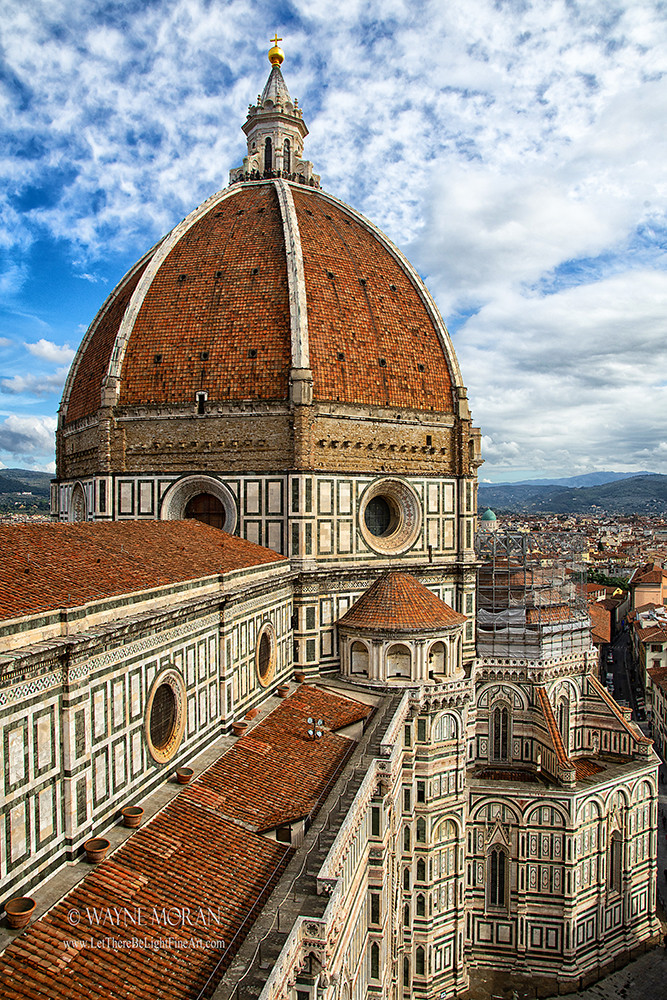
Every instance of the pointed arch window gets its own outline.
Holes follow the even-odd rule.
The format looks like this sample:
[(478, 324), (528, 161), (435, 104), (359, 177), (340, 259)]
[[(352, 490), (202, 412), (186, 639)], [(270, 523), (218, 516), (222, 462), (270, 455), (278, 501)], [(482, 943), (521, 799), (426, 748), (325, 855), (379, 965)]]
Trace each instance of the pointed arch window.
[(289, 139), (285, 139), (283, 145), (283, 172), (287, 174), (291, 173), (291, 147)]
[(425, 896), (421, 893), (417, 895), (416, 902), (416, 915), (422, 917), (426, 915), (426, 909)]
[(614, 831), (611, 835), (609, 845), (608, 879), (609, 887), (612, 891), (621, 892), (622, 856), (622, 839), (619, 831)]
[(416, 841), (420, 843), (426, 843), (426, 821), (421, 817), (417, 820), (416, 827)]
[(264, 154), (264, 169), (265, 173), (271, 173), (273, 166), (273, 160), (272, 141), (270, 137), (267, 137), (265, 141)]
[(488, 873), (487, 884), (487, 895), (489, 906), (505, 907), (506, 903), (507, 867), (507, 858), (506, 853), (502, 848), (496, 847), (490, 851), (487, 860), (487, 869)]
[(569, 705), (567, 698), (563, 697), (558, 704), (557, 713), (557, 720), (562, 740), (567, 751), (569, 745), (570, 720)]
[(379, 979), (380, 961), (380, 951), (377, 943), (373, 942), (371, 945), (370, 954), (370, 977), (374, 979)]
[(492, 739), (491, 743), (492, 751), (492, 759), (499, 761), (507, 761), (509, 758), (509, 732), (511, 720), (509, 707), (503, 705), (495, 707), (492, 713)]
[(424, 882), (426, 879), (426, 868), (425, 861), (420, 858), (417, 863), (416, 877), (417, 881)]
[(418, 976), (425, 976), (425, 951), (422, 946), (418, 946), (415, 953), (415, 974)]

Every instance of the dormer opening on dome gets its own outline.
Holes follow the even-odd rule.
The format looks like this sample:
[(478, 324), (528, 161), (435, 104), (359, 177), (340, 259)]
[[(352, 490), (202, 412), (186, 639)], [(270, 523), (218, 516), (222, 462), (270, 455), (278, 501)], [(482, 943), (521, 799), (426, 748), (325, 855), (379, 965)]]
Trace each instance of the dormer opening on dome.
[(244, 157), (242, 167), (230, 171), (230, 184), (241, 181), (254, 181), (281, 176), (319, 189), (319, 176), (314, 173), (312, 163), (303, 159), (303, 141), (308, 132), (297, 100), (292, 101), (280, 68), (285, 56), (276, 43), (281, 40), (276, 35), (268, 55), (272, 68), (263, 91), (258, 96), (256, 105), (250, 105), (246, 122), (242, 127), (247, 137), (248, 155)]

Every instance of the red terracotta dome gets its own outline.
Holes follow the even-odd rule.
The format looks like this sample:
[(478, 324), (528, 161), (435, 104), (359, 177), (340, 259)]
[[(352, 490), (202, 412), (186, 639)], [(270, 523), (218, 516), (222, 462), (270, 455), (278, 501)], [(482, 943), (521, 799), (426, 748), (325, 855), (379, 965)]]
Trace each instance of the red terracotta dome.
[(209, 404), (248, 400), (277, 401), (289, 398), (291, 371), (311, 371), (313, 400), (455, 412), (455, 387), (461, 383), (457, 362), (442, 319), (416, 272), (383, 234), (354, 210), (316, 188), (275, 178), (236, 184), (212, 197), (179, 225), (123, 278), (101, 309), (79, 349), (63, 395), (62, 418), (66, 425), (95, 414), (104, 400), (114, 406), (191, 406), (197, 392), (205, 391)]

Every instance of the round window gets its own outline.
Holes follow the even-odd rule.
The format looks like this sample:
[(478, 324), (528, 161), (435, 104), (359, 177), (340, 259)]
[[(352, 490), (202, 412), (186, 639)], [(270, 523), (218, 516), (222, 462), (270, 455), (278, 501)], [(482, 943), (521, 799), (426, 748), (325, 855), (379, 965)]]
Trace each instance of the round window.
[(368, 546), (376, 552), (391, 554), (402, 552), (411, 547), (419, 535), (422, 518), (420, 501), (414, 490), (406, 483), (400, 480), (383, 479), (371, 484), (362, 495), (359, 513), (359, 526), (362, 537)]
[(168, 669), (161, 672), (156, 678), (150, 690), (146, 706), (144, 732), (149, 751), (154, 760), (160, 763), (165, 763), (174, 757), (182, 740), (185, 724), (185, 710), (186, 694), (184, 681), (180, 673), (174, 669)]
[(396, 515), (388, 499), (383, 496), (374, 496), (365, 507), (364, 518), (366, 526), (374, 537), (384, 537), (390, 532), (392, 521), (396, 519)]
[(150, 735), (153, 746), (159, 750), (163, 750), (167, 746), (172, 735), (176, 719), (176, 698), (172, 688), (168, 683), (163, 683), (158, 687), (154, 697), (150, 715)]
[(266, 687), (271, 683), (275, 672), (276, 658), (276, 640), (275, 631), (271, 622), (265, 622), (258, 633), (255, 655), (255, 661), (258, 678), (261, 686)]

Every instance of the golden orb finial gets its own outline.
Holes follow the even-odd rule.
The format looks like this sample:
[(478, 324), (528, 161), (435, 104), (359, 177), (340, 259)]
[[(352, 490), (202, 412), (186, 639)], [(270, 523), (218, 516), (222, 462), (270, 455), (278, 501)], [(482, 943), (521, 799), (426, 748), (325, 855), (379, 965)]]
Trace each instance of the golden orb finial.
[(268, 53), (268, 59), (272, 66), (280, 66), (284, 60), (284, 51), (278, 46), (278, 42), (283, 40), (279, 38), (276, 33), (273, 39), (269, 40), (273, 43)]

